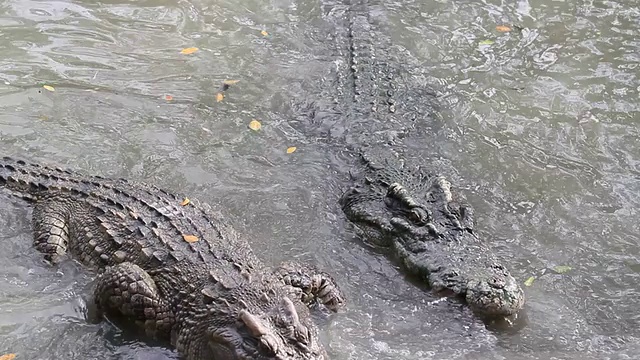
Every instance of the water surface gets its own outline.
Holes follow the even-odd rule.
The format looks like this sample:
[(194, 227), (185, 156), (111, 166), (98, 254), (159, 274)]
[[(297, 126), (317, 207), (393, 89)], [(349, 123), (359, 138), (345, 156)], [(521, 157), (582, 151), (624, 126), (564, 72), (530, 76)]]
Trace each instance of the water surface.
[[(0, 145), (3, 154), (67, 166), (83, 172), (148, 181), (221, 207), (269, 265), (294, 257), (333, 271), (349, 298), (349, 309), (319, 324), (334, 359), (625, 359), (638, 354), (640, 333), (640, 274), (638, 224), (640, 150), (637, 139), (640, 8), (635, 1), (405, 1), (371, 5), (389, 23), (381, 37), (393, 40), (388, 51), (406, 55), (403, 67), (437, 89), (442, 110), (437, 141), (416, 138), (405, 144), (414, 161), (441, 156), (453, 183), (465, 193), (476, 210), (478, 230), (520, 281), (539, 276), (527, 290), (523, 328), (505, 331), (488, 328), (456, 301), (440, 300), (404, 278), (386, 258), (360, 244), (335, 203), (345, 184), (334, 171), (350, 167), (322, 141), (301, 130), (300, 98), (309, 97), (321, 105), (331, 93), (335, 68), (345, 62), (346, 49), (336, 50), (334, 20), (349, 8), (337, 2), (271, 0), (267, 1), (52, 1), (0, 0)], [(25, 359), (154, 359), (177, 358), (172, 350), (133, 340), (108, 323), (88, 324), (85, 312), (93, 275), (71, 262), (51, 269), (31, 246), (30, 208), (19, 200), (4, 196), (0, 206), (3, 250), (0, 256), (0, 352), (13, 352)], [(238, 80), (219, 103), (215, 97), (224, 79)], [(573, 269), (561, 276), (545, 270), (562, 264)], [(264, 125), (257, 134), (246, 126), (255, 118)], [(198, 52), (185, 56), (179, 50), (198, 46)], [(498, 25), (509, 25), (513, 32), (496, 31)], [(292, 145), (298, 149), (290, 155), (285, 150)]]

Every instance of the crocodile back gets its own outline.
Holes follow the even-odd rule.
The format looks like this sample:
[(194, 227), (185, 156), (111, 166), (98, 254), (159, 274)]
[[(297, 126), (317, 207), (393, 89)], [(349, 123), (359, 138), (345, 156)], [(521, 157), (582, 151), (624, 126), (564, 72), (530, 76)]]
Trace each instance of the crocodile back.
[[(150, 269), (184, 261), (206, 264), (220, 263), (253, 265), (260, 263), (254, 255), (247, 242), (239, 238), (237, 234), (226, 222), (221, 214), (206, 204), (201, 204), (194, 199), (185, 202), (185, 197), (148, 184), (125, 180), (86, 175), (67, 169), (36, 164), (5, 157), (0, 162), (0, 185), (16, 195), (31, 201), (44, 201), (52, 196), (63, 197), (84, 208), (80, 211), (91, 213), (86, 219), (97, 219), (100, 235), (106, 234), (109, 241), (110, 252), (116, 251), (123, 239), (133, 240), (136, 244), (130, 255), (137, 256), (138, 262)], [(75, 224), (75, 230), (81, 233), (83, 224)], [(103, 265), (109, 265), (114, 262), (110, 255)]]

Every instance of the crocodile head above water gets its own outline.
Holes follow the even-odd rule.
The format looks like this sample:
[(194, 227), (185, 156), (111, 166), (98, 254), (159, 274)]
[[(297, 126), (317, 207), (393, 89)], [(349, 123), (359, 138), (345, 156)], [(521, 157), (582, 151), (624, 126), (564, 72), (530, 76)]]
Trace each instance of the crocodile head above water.
[[(209, 304), (203, 314), (195, 317), (202, 321), (199, 325), (193, 324), (195, 328), (185, 329), (187, 333), (181, 333), (182, 341), (178, 340), (177, 348), (182, 349), (189, 359), (207, 359), (264, 360), (268, 359), (289, 360), (327, 360), (328, 356), (319, 340), (317, 328), (311, 321), (310, 315), (303, 306), (297, 308), (289, 298), (286, 297), (267, 308), (242, 304), (242, 310), (235, 312), (230, 307), (228, 312), (224, 310), (225, 316), (220, 317), (221, 307), (217, 304)], [(200, 325), (205, 328), (201, 342), (197, 340), (197, 329)], [(207, 314), (217, 314), (211, 316)]]
[(391, 248), (407, 271), (425, 281), (435, 291), (442, 294), (458, 296), (464, 299), (475, 313), (485, 316), (506, 316), (516, 314), (524, 305), (524, 292), (506, 268), (497, 261), (487, 244), (482, 243), (473, 229), (473, 209), (455, 201), (449, 182), (442, 177), (428, 174), (419, 169), (410, 169), (398, 164), (389, 164), (387, 160), (383, 165), (376, 164), (362, 156), (366, 167), (361, 180), (341, 196), (340, 203), (348, 219), (362, 231), (366, 239), (373, 240), (376, 244)]
[(242, 360), (327, 360), (328, 356), (320, 340), (318, 327), (314, 323), (308, 307), (295, 296), (275, 278), (268, 273), (254, 273), (252, 277), (229, 269), (211, 271), (214, 281), (198, 285), (202, 289), (193, 291), (178, 308), (176, 315), (176, 325), (172, 334), (172, 342), (184, 358), (192, 360), (227, 359)]

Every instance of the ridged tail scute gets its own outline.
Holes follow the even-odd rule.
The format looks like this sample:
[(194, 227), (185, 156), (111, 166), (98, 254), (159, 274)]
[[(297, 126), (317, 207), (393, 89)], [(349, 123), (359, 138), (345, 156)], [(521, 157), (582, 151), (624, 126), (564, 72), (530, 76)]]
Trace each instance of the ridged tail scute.
[(22, 166), (27, 164), (23, 161), (17, 160), (7, 157), (3, 157), (0, 166), (0, 185), (6, 189), (13, 192), (16, 195), (22, 197), (26, 200), (33, 200), (33, 195), (44, 189), (37, 183), (26, 181), (20, 176), (20, 170), (13, 165), (16, 163)]
[(59, 189), (74, 192), (80, 191), (81, 182), (73, 172), (69, 170), (60, 168), (54, 168), (31, 163), (5, 156), (0, 162), (0, 185), (27, 200), (32, 200), (44, 192)]

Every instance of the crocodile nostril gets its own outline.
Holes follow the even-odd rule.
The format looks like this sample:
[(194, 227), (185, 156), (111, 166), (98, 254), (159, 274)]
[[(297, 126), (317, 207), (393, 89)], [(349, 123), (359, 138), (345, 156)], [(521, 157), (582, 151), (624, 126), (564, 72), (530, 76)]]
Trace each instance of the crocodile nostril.
[(505, 284), (505, 283), (504, 279), (495, 277), (494, 277), (489, 280), (489, 285), (494, 288), (500, 289), (504, 288)]

